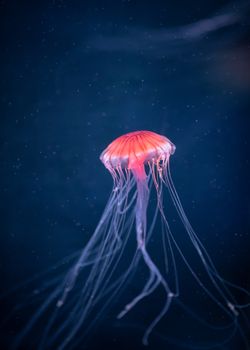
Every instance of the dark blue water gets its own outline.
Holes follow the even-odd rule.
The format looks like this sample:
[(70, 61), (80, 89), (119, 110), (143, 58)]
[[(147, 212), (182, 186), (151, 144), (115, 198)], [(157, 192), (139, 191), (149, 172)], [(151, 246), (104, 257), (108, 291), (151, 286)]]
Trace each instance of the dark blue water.
[[(249, 251), (250, 241), (249, 130), (250, 54), (249, 3), (241, 1), (174, 2), (158, 1), (148, 2), (120, 1), (65, 1), (55, 0), (30, 2), (1, 1), (1, 115), (1, 161), (0, 183), (1, 231), (0, 237), (1, 271), (1, 293), (5, 292), (18, 283), (51, 266), (59, 260), (84, 246), (95, 229), (112, 187), (112, 178), (99, 160), (100, 153), (115, 138), (129, 131), (145, 129), (165, 135), (178, 147), (171, 161), (172, 176), (188, 216), (219, 270), (225, 278), (245, 288), (250, 288), (250, 266)], [(148, 318), (158, 312), (160, 303), (157, 297), (147, 300), (118, 324), (113, 314), (107, 314), (105, 324), (101, 324), (87, 348), (92, 349), (112, 348), (116, 349), (141, 348), (141, 340)], [(206, 328), (192, 328), (192, 321), (186, 322), (185, 329), (177, 327), (179, 314), (172, 309), (170, 319), (164, 320), (152, 337), (150, 349), (181, 349), (181, 343), (187, 344), (187, 340), (199, 349), (203, 346), (214, 344), (220, 340), (220, 336), (213, 337)], [(1, 349), (8, 349), (10, 338), (14, 338), (18, 327), (11, 320), (1, 333)], [(8, 307), (3, 303), (3, 314), (9, 314), (11, 308), (21, 302), (18, 291), (8, 296)], [(118, 310), (130, 299), (138, 281), (135, 277), (121, 298)], [(221, 349), (243, 349), (241, 337), (237, 336), (228, 343), (217, 347)], [(183, 278), (183, 289), (191, 298), (198, 286)], [(174, 345), (171, 341), (172, 334), (179, 342)], [(150, 253), (157, 255), (157, 244)], [(241, 303), (247, 302), (244, 296), (239, 295)]]

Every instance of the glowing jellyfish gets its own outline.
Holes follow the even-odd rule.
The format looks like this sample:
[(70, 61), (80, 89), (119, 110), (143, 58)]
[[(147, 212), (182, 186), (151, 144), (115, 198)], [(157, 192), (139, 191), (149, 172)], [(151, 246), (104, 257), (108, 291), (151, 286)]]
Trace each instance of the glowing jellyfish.
[[(250, 294), (241, 288), (225, 281), (218, 273), (210, 257), (188, 221), (170, 175), (170, 156), (174, 154), (175, 148), (174, 144), (164, 136), (148, 131), (138, 131), (129, 133), (114, 140), (102, 153), (100, 159), (113, 177), (113, 190), (97, 227), (91, 238), (61, 283), (59, 278), (54, 281), (57, 285), (26, 327), (22, 334), (20, 340), (28, 334), (43, 315), (49, 310), (53, 313), (48, 323), (44, 328), (39, 343), (41, 348), (54, 348), (63, 349), (74, 342), (76, 336), (81, 328), (81, 336), (88, 332), (88, 328), (97, 320), (98, 316), (112, 301), (131, 278), (139, 262), (143, 261), (148, 269), (148, 276), (141, 291), (130, 300), (116, 317), (120, 319), (140, 302), (144, 297), (151, 295), (160, 285), (165, 292), (164, 304), (159, 313), (148, 326), (143, 337), (143, 343), (147, 344), (150, 333), (167, 312), (173, 300), (179, 296), (179, 284), (174, 249), (178, 252), (191, 274), (206, 294), (211, 299), (237, 324), (237, 319), (239, 307), (228, 287), (232, 287)], [(163, 207), (163, 186), (167, 188), (192, 245), (204, 268), (213, 289), (207, 287), (190, 263), (189, 257), (185, 256), (170, 229)], [(171, 259), (173, 281), (170, 285), (166, 271), (159, 267), (148, 251), (149, 240), (153, 233), (157, 216), (161, 219), (163, 249), (167, 265)], [(136, 247), (131, 259), (124, 270), (120, 263), (126, 253), (128, 242), (136, 232)], [(156, 195), (156, 209), (148, 225), (147, 212), (150, 194), (153, 190)]]

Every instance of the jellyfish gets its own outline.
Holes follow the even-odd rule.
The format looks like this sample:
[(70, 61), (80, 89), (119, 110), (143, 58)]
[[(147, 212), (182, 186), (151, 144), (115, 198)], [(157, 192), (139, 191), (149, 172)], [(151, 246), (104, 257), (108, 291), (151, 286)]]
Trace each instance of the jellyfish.
[[(97, 227), (82, 252), (70, 258), (71, 267), (63, 278), (58, 276), (43, 288), (50, 289), (50, 293), (20, 334), (17, 344), (21, 343), (46, 314), (50, 313), (49, 321), (42, 327), (43, 331), (39, 339), (39, 349), (54, 348), (62, 350), (79, 341), (79, 332), (83, 339), (98, 320), (100, 315), (119, 295), (123, 289), (132, 279), (140, 262), (143, 263), (147, 271), (147, 275), (141, 289), (121, 308), (116, 317), (120, 320), (144, 299), (150, 297), (159, 287), (164, 291), (163, 304), (161, 309), (145, 330), (142, 341), (147, 346), (150, 335), (160, 322), (167, 314), (174, 300), (178, 299), (180, 292), (178, 269), (175, 254), (177, 253), (198, 285), (209, 298), (227, 315), (231, 318), (233, 324), (238, 326), (237, 319), (241, 310), (250, 304), (239, 305), (232, 292), (232, 288), (244, 293), (249, 297), (249, 292), (227, 281), (221, 277), (206, 249), (192, 227), (185, 213), (171, 176), (170, 169), (170, 159), (177, 147), (166, 137), (150, 131), (134, 131), (117, 138), (102, 152), (100, 159), (113, 178), (113, 188)], [(202, 265), (209, 283), (204, 282), (192, 265), (188, 256), (184, 254), (181, 246), (170, 227), (163, 201), (164, 189), (167, 189), (173, 204), (184, 227), (188, 238), (196, 254)], [(155, 232), (156, 221), (160, 218), (161, 224), (162, 246), (164, 261), (158, 266), (156, 257), (152, 256), (149, 249), (150, 239), (160, 232)], [(148, 208), (153, 192), (155, 197), (153, 215), (148, 219)], [(170, 283), (169, 275), (170, 271), (173, 276)], [(130, 255), (129, 260), (126, 256), (129, 249)], [(246, 338), (240, 328), (241, 337)]]

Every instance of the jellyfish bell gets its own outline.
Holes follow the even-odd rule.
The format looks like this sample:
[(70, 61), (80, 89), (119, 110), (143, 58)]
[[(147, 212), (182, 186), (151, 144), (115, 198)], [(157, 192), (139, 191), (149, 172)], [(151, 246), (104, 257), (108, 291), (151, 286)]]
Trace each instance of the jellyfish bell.
[(150, 131), (134, 131), (136, 132), (131, 132), (117, 138), (102, 152), (100, 159), (108, 170), (120, 168), (124, 169), (125, 168), (131, 170), (140, 178), (145, 178), (144, 164), (148, 162), (156, 163), (160, 161), (164, 161), (168, 160), (170, 155), (174, 154), (176, 147), (168, 138)]
[[(75, 347), (80, 341), (84, 342), (91, 329), (95, 327), (100, 317), (131, 281), (136, 272), (139, 263), (143, 263), (148, 272), (141, 289), (118, 313), (117, 318), (121, 319), (142, 300), (151, 296), (160, 286), (165, 292), (161, 307), (156, 316), (147, 326), (142, 341), (146, 345), (152, 331), (166, 315), (173, 301), (179, 297), (180, 291), (178, 269), (176, 258), (177, 254), (204, 295), (215, 304), (224, 315), (228, 316), (234, 328), (231, 335), (223, 342), (229, 341), (237, 330), (248, 350), (249, 344), (238, 320), (239, 316), (244, 315), (244, 310), (250, 303), (241, 305), (237, 301), (232, 290), (243, 293), (245, 298), (250, 296), (248, 291), (229, 282), (222, 278), (204, 246), (188, 220), (174, 185), (170, 171), (170, 157), (175, 151), (175, 146), (168, 138), (150, 131), (135, 131), (116, 138), (102, 153), (100, 159), (113, 177), (113, 188), (99, 222), (88, 242), (69, 268), (67, 273), (63, 277), (59, 276), (48, 282), (50, 293), (21, 333), (16, 342), (18, 348), (39, 324), (39, 320), (47, 315), (49, 319), (39, 338), (39, 350), (57, 348), (61, 350)], [(191, 261), (190, 257), (185, 254), (182, 246), (183, 242), (177, 240), (169, 225), (163, 204), (164, 188), (167, 190), (186, 232), (186, 236), (204, 271), (202, 277), (196, 270)], [(159, 217), (161, 222), (161, 247), (164, 264), (160, 264), (148, 248)], [(156, 195), (156, 203), (153, 216), (149, 219), (147, 211), (151, 194), (153, 190)], [(131, 236), (136, 246), (129, 260), (126, 255)], [(173, 277), (170, 282), (169, 275), (170, 271)]]

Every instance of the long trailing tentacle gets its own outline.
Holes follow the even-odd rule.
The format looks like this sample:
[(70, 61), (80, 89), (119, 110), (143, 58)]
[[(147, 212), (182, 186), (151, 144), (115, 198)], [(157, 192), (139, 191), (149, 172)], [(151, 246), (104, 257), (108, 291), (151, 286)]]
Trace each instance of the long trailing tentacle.
[[(117, 284), (111, 279), (118, 267), (121, 258), (124, 252), (134, 221), (134, 214), (133, 205), (135, 198), (133, 189), (135, 185), (135, 181), (130, 172), (126, 172), (118, 169), (113, 173), (114, 183), (113, 190), (99, 223), (89, 242), (84, 249), (63, 280), (57, 279), (55, 286), (50, 295), (45, 300), (19, 335), (16, 340), (13, 348), (18, 348), (36, 325), (47, 312), (50, 312), (50, 319), (43, 331), (40, 341), (39, 349), (57, 346), (58, 349), (65, 349), (90, 314), (93, 307), (108, 293), (114, 292), (117, 287), (122, 280), (118, 278)], [(75, 285), (84, 283), (79, 294), (77, 291), (71, 292)], [(63, 333), (63, 337), (59, 336)], [(67, 297), (71, 294), (70, 298)]]
[[(249, 346), (247, 339), (237, 320), (239, 313), (239, 311), (244, 318), (246, 323), (248, 324), (248, 320), (242, 309), (248, 307), (250, 303), (246, 303), (242, 305), (238, 304), (233, 294), (228, 287), (234, 288), (244, 293), (250, 297), (250, 293), (245, 289), (223, 279), (218, 272), (211, 258), (192, 227), (185, 213), (179, 197), (176, 190), (171, 176), (169, 160), (167, 161), (163, 161), (160, 167), (160, 174), (162, 182), (166, 185), (181, 220), (193, 245), (201, 260), (209, 278), (218, 294), (218, 297), (204, 284), (195, 272), (188, 261), (187, 257), (184, 256), (180, 247), (173, 236), (170, 230), (167, 221), (166, 223), (168, 231), (174, 244), (186, 265), (193, 276), (201, 287), (206, 293), (224, 312), (230, 316), (235, 326), (239, 331), (246, 345)], [(164, 219), (164, 214), (162, 211), (162, 216)]]

